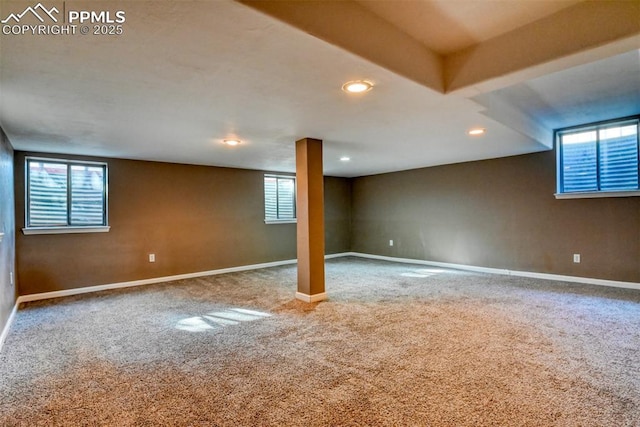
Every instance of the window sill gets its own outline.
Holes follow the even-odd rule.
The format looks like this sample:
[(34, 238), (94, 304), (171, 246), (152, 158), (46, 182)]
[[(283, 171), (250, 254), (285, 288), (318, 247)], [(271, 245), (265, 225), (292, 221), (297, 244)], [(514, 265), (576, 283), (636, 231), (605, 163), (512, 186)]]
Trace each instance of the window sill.
[(39, 227), (23, 228), (22, 231), (24, 235), (51, 234), (66, 234), (89, 233), (100, 233), (109, 232), (111, 226), (90, 226), (88, 227)]
[(295, 219), (291, 219), (293, 220), (265, 220), (265, 224), (293, 224), (297, 223), (297, 220)]
[(556, 199), (566, 199), (589, 198), (597, 198), (620, 197), (635, 197), (640, 196), (640, 191), (634, 190), (630, 191), (613, 191), (591, 192), (560, 193), (556, 193), (555, 196)]

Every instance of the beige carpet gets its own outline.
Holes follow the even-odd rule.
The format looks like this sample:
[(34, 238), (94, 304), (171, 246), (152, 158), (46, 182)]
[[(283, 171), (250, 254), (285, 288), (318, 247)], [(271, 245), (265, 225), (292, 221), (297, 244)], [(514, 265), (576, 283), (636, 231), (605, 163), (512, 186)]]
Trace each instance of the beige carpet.
[(295, 301), (295, 267), (281, 267), (31, 303), (21, 308), (0, 357), (0, 426), (178, 425), (217, 426), (640, 426), (640, 291), (626, 290), (456, 271), (343, 257), (327, 262), (328, 301), (312, 305)]

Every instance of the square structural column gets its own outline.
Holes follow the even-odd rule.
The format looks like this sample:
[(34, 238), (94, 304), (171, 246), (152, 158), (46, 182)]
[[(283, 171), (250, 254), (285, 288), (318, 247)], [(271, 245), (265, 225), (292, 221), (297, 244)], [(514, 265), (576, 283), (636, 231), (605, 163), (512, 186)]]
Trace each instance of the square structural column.
[(316, 302), (326, 299), (325, 285), (324, 232), (324, 198), (322, 141), (310, 138), (304, 138), (296, 142), (296, 196), (297, 230), (297, 260), (298, 282), (296, 298), (306, 302)]

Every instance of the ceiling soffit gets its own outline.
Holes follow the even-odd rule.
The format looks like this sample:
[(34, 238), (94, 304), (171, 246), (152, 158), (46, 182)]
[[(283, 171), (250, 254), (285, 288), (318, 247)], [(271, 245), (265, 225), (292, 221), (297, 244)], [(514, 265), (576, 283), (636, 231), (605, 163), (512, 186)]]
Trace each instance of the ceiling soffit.
[(640, 1), (591, 1), (581, 2), (538, 20), (462, 50), (445, 55), (440, 55), (406, 32), (354, 1), (341, 1), (337, 2), (285, 0), (274, 2), (250, 0), (237, 1), (258, 10), (429, 88), (444, 93), (459, 91), (470, 96), (508, 86), (572, 66), (580, 65), (635, 49), (640, 42)]

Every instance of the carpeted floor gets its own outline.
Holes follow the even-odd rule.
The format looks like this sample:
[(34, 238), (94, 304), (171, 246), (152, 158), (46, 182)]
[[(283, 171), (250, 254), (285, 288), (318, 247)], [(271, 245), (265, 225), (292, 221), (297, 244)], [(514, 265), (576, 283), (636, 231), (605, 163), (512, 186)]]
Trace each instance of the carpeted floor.
[(20, 308), (0, 358), (0, 426), (176, 425), (184, 426), (640, 426), (640, 291), (471, 273), (353, 258), (342, 258), (327, 261), (327, 288), (330, 300), (310, 305), (295, 300), (296, 266), (280, 267), (30, 303)]

